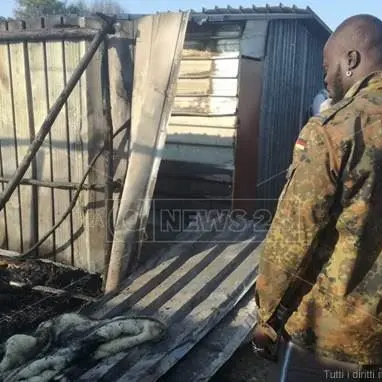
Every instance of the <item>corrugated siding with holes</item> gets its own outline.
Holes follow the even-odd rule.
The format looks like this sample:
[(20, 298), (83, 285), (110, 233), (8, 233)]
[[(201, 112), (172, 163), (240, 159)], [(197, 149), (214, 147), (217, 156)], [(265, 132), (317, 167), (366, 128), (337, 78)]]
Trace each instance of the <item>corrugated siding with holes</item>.
[[(234, 162), (234, 142), (237, 119), (239, 54), (240, 46), (240, 39), (244, 26), (237, 23), (219, 25), (215, 23), (199, 26), (190, 23), (186, 38), (177, 86), (176, 96), (168, 128), (168, 135), (156, 187), (155, 198), (194, 199), (207, 199), (224, 198), (228, 200), (222, 204), (230, 204)], [(179, 201), (175, 205), (180, 206)]]
[(299, 20), (276, 20), (270, 21), (266, 51), (261, 120), (259, 140), (259, 160), (257, 198), (269, 200), (259, 203), (259, 207), (269, 209), (273, 212), (285, 181), (286, 172), (291, 160), (294, 143), (300, 130), (307, 121), (309, 108), (314, 96), (323, 87), (322, 52), (325, 41), (313, 36)]

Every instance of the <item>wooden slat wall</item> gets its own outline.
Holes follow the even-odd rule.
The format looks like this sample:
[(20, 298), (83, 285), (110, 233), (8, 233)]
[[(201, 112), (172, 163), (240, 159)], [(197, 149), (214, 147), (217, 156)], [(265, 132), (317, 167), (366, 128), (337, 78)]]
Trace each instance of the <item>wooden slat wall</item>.
[[(70, 118), (68, 114), (68, 110), (65, 106), (58, 116), (51, 130), (51, 167), (54, 181), (70, 181), (70, 164), (73, 160), (73, 153), (69, 148), (72, 142), (68, 124)], [(64, 42), (46, 42), (46, 61), (48, 92), (48, 99), (49, 105), (53, 105), (66, 83), (65, 56), (66, 58)], [(71, 237), (72, 227), (72, 214), (57, 229), (55, 233), (55, 256), (57, 261), (67, 264), (74, 262), (74, 256)], [(54, 221), (57, 221), (64, 214), (70, 203), (70, 191), (54, 189), (53, 200)], [(42, 224), (42, 230), (44, 234), (49, 228), (49, 224)], [(75, 181), (79, 182), (80, 178)]]
[[(39, 129), (48, 112), (85, 53), (90, 40), (1, 43), (0, 80), (0, 176), (10, 178), (23, 158), (34, 135)], [(79, 183), (92, 160), (104, 143), (106, 125), (103, 114), (101, 78), (101, 53), (99, 49), (60, 113), (25, 177), (46, 181), (61, 181)], [(50, 255), (55, 260), (93, 271), (102, 271), (104, 266), (104, 247), (106, 227), (104, 193), (99, 191), (83, 191), (72, 212), (61, 225), (44, 243), (39, 250), (39, 256)], [(72, 191), (25, 185), (21, 185), (16, 190), (0, 215), (0, 247), (21, 252), (26, 250), (45, 234), (63, 215), (74, 195)], [(121, 31), (109, 44), (111, 90), (114, 130), (129, 121), (129, 97), (123, 95), (122, 89), (127, 86), (126, 77), (132, 66), (131, 61), (124, 63), (123, 71), (117, 61), (131, 55), (131, 44), (124, 39), (131, 31), (129, 21), (123, 21)], [(41, 20), (1, 22), (0, 29), (4, 31), (10, 30), (49, 28), (66, 22), (79, 27), (99, 28), (101, 23), (91, 18), (76, 18), (48, 17)], [(125, 174), (127, 161), (125, 134), (121, 134), (115, 148), (115, 173), (120, 179)], [(106, 179), (104, 157), (101, 155), (85, 183), (103, 185)], [(118, 154), (124, 159), (118, 160)], [(0, 187), (4, 188), (4, 183), (0, 183)]]
[[(83, 159), (83, 144), (81, 136), (81, 131), (86, 122), (83, 114), (85, 111), (84, 102), (87, 96), (83, 90), (85, 79), (84, 77), (73, 91), (72, 95), (69, 97), (66, 108), (67, 120), (67, 132), (70, 145), (69, 150), (70, 154), (68, 163), (69, 169), (68, 173), (70, 181), (75, 182), (79, 182), (82, 177), (84, 172)], [(87, 257), (88, 252), (84, 235), (85, 228), (83, 220), (84, 215), (83, 210), (84, 203), (83, 201), (85, 194), (81, 194), (79, 199), (70, 217), (72, 241), (73, 265), (88, 269), (92, 268)], [(83, 54), (84, 48), (80, 43), (66, 41), (64, 44), (66, 81), (69, 79)], [(71, 200), (74, 195), (74, 191), (68, 191)]]
[[(82, 95), (83, 113), (81, 118), (86, 118), (83, 125), (81, 138), (83, 146), (87, 148), (84, 152), (83, 161), (84, 171), (88, 168), (93, 158), (104, 144), (105, 131), (107, 127), (103, 112), (101, 76), (101, 63), (102, 57), (101, 48), (96, 53), (84, 74), (84, 85), (85, 91)], [(83, 194), (82, 206), (84, 211), (85, 240), (86, 246), (92, 250), (86, 252), (87, 258), (80, 258), (83, 262), (82, 266), (88, 263), (91, 270), (98, 271), (103, 269), (104, 265), (105, 254), (104, 250), (106, 222), (104, 212), (105, 204), (104, 193), (100, 192), (87, 192)], [(105, 173), (105, 158), (103, 154), (96, 162), (88, 176), (88, 182), (91, 184), (105, 184), (107, 176)], [(100, 28), (101, 23), (97, 20), (87, 19), (81, 19), (81, 27)], [(89, 42), (81, 42), (81, 55), (85, 54)]]
[[(10, 46), (10, 60), (13, 62), (20, 62), (22, 65), (11, 65), (11, 74), (13, 81), (13, 99), (15, 112), (14, 117), (14, 126), (16, 134), (15, 140), (18, 162), (19, 164), (27, 152), (28, 146), (34, 134), (34, 128), (33, 123), (30, 123), (28, 102), (30, 98), (30, 81), (28, 77), (29, 73), (29, 60), (27, 46), (23, 43), (15, 43)], [(22, 226), (19, 228), (22, 240), (20, 244), (21, 250), (28, 246), (35, 240), (35, 214), (34, 197), (35, 191), (34, 187), (20, 187), (20, 205), (31, 205), (28, 210), (22, 208), (21, 212)], [(24, 29), (25, 26), (19, 21), (13, 21), (8, 24), (9, 30)], [(32, 178), (35, 167), (35, 161), (29, 168), (24, 176)]]
[[(14, 83), (15, 81), (13, 73), (12, 56), (12, 50), (10, 46), (6, 44), (0, 44), (0, 51), (2, 59), (0, 61), (1, 78), (0, 99), (0, 104), (1, 110), (0, 114), (1, 134), (1, 171), (3, 177), (15, 171), (18, 166), (19, 161), (17, 149), (17, 135), (15, 126), (15, 122), (16, 115), (14, 97)], [(13, 249), (21, 252), (23, 244), (21, 208), (20, 187), (17, 188), (9, 200), (1, 214), (1, 225), (2, 247)], [(5, 31), (9, 27), (4, 23), (0, 23), (1, 29)], [(4, 183), (1, 188), (4, 189)]]
[[(224, 198), (228, 201), (222, 205), (230, 205), (232, 178), (234, 167), (234, 146), (237, 122), (238, 88), (240, 42), (243, 26), (231, 24), (195, 26), (190, 22), (185, 42), (177, 87), (177, 91), (168, 128), (168, 135), (155, 193), (156, 198), (187, 199), (187, 198), (216, 199)], [(163, 206), (167, 203), (157, 201), (157, 206)], [(172, 202), (172, 206), (181, 204)]]
[[(35, 129), (39, 129), (49, 110), (55, 99), (52, 100), (52, 75), (48, 72), (48, 68), (51, 63), (51, 57), (48, 62), (48, 50), (49, 44), (42, 42), (28, 43), (28, 46), (32, 92), (34, 123)], [(38, 238), (40, 239), (46, 232), (49, 226), (53, 226), (56, 220), (55, 201), (56, 191), (52, 189), (42, 187), (38, 189), (37, 211), (38, 221), (36, 225), (38, 228)], [(37, 178), (39, 180), (54, 181), (53, 154), (54, 141), (52, 138), (52, 131), (48, 135), (36, 156)], [(55, 256), (56, 252), (56, 240), (57, 232), (53, 232), (47, 239), (39, 250), (39, 254), (43, 255), (51, 253)], [(42, 28), (41, 21), (35, 25), (27, 25), (31, 28)], [(62, 150), (63, 144), (57, 147), (58, 152)], [(62, 118), (58, 118), (58, 123), (62, 124)], [(64, 256), (67, 256), (68, 252), (66, 249)], [(65, 222), (65, 229), (67, 226), (67, 222)], [(26, 188), (30, 186), (22, 186)], [(22, 206), (23, 210), (26, 207)]]
[[(8, 112), (2, 111), (1, 130), (2, 151), (2, 176), (10, 178), (25, 154), (34, 135), (39, 129), (49, 110), (62, 90), (68, 78), (77, 65), (81, 57), (80, 46), (82, 42), (49, 42), (18, 43), (0, 44), (6, 67), (2, 68), (5, 80), (0, 94), (2, 109), (9, 101), (13, 106), (7, 108)], [(84, 109), (79, 110), (82, 104), (83, 93), (86, 89), (82, 79), (58, 116), (34, 161), (26, 173), (24, 178), (33, 178), (44, 181), (68, 181), (79, 182), (83, 174), (82, 164), (76, 163), (81, 167), (80, 171), (73, 170), (77, 159), (82, 157), (86, 148), (81, 148), (78, 144), (80, 130), (86, 120), (83, 116)], [(41, 238), (58, 220), (69, 206), (72, 191), (22, 185), (6, 206), (6, 212), (13, 210), (14, 217), (1, 226), (7, 232), (8, 244), (4, 243), (1, 247), (19, 251), (27, 250), (36, 240)], [(80, 235), (76, 240), (71, 239), (74, 231), (81, 230), (82, 223), (79, 203), (72, 213), (63, 223), (44, 243), (39, 250), (39, 256), (52, 255), (53, 259), (68, 264), (75, 264), (76, 253), (85, 253), (84, 235)], [(58, 16), (36, 21), (2, 23), (2, 30), (37, 29), (49, 27), (62, 21)], [(7, 156), (6, 151), (14, 153)], [(9, 138), (14, 135), (13, 141)]]

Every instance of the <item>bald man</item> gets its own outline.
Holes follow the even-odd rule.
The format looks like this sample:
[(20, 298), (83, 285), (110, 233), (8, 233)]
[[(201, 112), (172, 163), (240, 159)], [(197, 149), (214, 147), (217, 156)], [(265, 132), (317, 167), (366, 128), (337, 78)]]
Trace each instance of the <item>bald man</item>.
[[(286, 183), (279, 198), (278, 207), (264, 244), (256, 287), (259, 321), (255, 332), (254, 345), (266, 351), (278, 338), (278, 328), (283, 327), (281, 342), (284, 348), (276, 374), (270, 374), (270, 381), (307, 382), (369, 380), (382, 380), (382, 21), (370, 15), (357, 15), (344, 21), (327, 41), (324, 50), (324, 63), (326, 87), (334, 105), (308, 121), (302, 130), (296, 143)], [(291, 286), (295, 288), (286, 302), (285, 297)], [(280, 305), (289, 309), (280, 316)]]

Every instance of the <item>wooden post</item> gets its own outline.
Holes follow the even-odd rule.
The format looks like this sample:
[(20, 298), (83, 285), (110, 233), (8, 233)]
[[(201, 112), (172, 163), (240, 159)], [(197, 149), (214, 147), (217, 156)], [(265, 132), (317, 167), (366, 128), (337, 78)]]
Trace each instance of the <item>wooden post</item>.
[[(105, 124), (104, 137), (105, 157), (104, 161), (106, 178), (105, 181), (105, 193), (104, 191), (105, 207), (104, 217), (105, 225), (105, 241), (104, 248), (105, 254), (104, 271), (104, 275), (107, 275), (108, 263), (109, 265), (114, 230), (113, 209), (113, 178), (114, 174), (113, 163), (113, 123), (111, 109), (110, 82), (109, 71), (108, 41), (105, 40), (103, 45), (102, 54), (101, 72), (102, 80), (102, 87), (103, 109)], [(106, 277), (104, 277), (105, 282)]]
[(137, 253), (137, 245), (142, 237), (141, 233), (145, 226), (160, 161), (161, 153), (166, 139), (167, 125), (175, 92), (181, 56), (188, 19), (188, 13), (181, 13), (177, 15), (167, 14), (145, 17), (140, 20), (139, 40), (137, 38), (134, 78), (134, 87), (132, 113), (132, 150), (116, 224), (105, 292), (110, 292), (118, 288), (121, 280), (127, 272)]

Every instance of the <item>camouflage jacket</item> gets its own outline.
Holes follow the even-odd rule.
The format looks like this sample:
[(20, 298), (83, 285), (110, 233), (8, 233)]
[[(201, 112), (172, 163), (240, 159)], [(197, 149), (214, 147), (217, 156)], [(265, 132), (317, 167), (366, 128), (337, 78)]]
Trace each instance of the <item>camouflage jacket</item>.
[(285, 329), (294, 342), (324, 357), (361, 364), (382, 364), (382, 72), (375, 72), (361, 80), (350, 89), (343, 100), (319, 115), (311, 118), (301, 131), (295, 145), (286, 183), (279, 198), (277, 210), (266, 238), (260, 261), (259, 274), (256, 284), (260, 323), (267, 324), (287, 289), (296, 277), (303, 281), (299, 297), (295, 302), (295, 310), (287, 322)]

